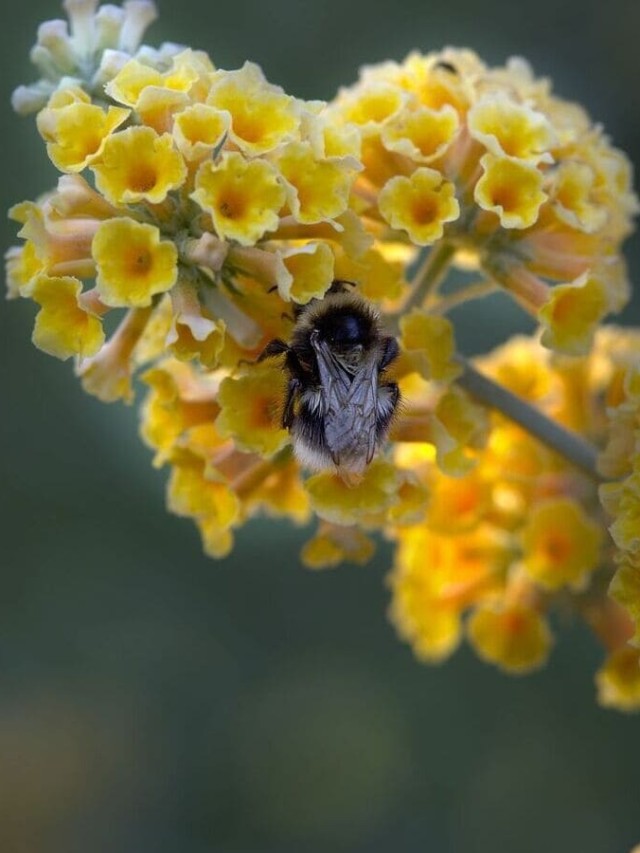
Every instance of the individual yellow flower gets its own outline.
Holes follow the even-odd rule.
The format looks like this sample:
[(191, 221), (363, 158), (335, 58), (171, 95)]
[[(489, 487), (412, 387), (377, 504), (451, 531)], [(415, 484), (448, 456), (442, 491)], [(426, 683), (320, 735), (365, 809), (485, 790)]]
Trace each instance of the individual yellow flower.
[(186, 167), (181, 155), (173, 146), (172, 137), (168, 134), (159, 135), (150, 127), (132, 127), (109, 137), (105, 143), (100, 159), (92, 164), (97, 187), (109, 201), (115, 204), (131, 204), (144, 201), (154, 204), (162, 202), (169, 191), (180, 186), (186, 177)]
[(167, 489), (168, 508), (177, 515), (209, 520), (209, 524), (214, 524), (220, 530), (228, 529), (239, 517), (240, 505), (238, 497), (222, 478), (206, 471), (204, 462), (193, 454), (183, 451), (177, 456), (177, 464), (173, 465)]
[(346, 122), (361, 126), (365, 131), (370, 131), (383, 125), (394, 117), (405, 105), (408, 99), (407, 94), (401, 91), (398, 87), (381, 82), (369, 82), (358, 85), (353, 91), (342, 90), (336, 103), (336, 108), (342, 120)]
[(241, 69), (234, 71), (219, 71), (215, 73), (207, 100), (209, 105), (228, 112), (231, 117), (230, 137), (242, 152), (250, 156), (263, 154), (296, 137), (300, 123), (300, 110), (294, 98), (285, 94), (281, 88), (267, 83), (261, 70), (257, 65), (247, 61)]
[(53, 277), (38, 274), (22, 292), (24, 296), (29, 296), (41, 306), (36, 318), (32, 339), (34, 344), (40, 349), (63, 360), (73, 356), (83, 358), (94, 355), (100, 348), (105, 340), (101, 320), (83, 308), (79, 302), (78, 298), (82, 290), (82, 283), (73, 277)]
[(464, 392), (453, 386), (441, 397), (436, 407), (433, 427), (438, 467), (446, 474), (453, 476), (460, 476), (468, 472), (476, 462), (471, 452), (485, 444), (489, 426), (486, 410), (474, 403)]
[(624, 646), (612, 652), (598, 671), (595, 677), (598, 693), (598, 701), (603, 706), (627, 712), (640, 711), (640, 649), (629, 646)]
[(329, 471), (323, 471), (312, 476), (306, 481), (306, 488), (310, 496), (312, 507), (319, 517), (329, 522), (340, 525), (352, 525), (370, 516), (383, 512), (398, 500), (397, 495), (398, 476), (394, 466), (382, 459), (376, 459), (365, 470), (361, 480), (356, 483), (346, 482), (339, 474)]
[(20, 294), (22, 289), (37, 275), (45, 271), (45, 264), (39, 257), (35, 245), (32, 241), (28, 240), (22, 245), (10, 247), (5, 256), (6, 268), (7, 299), (17, 298)]
[(292, 213), (298, 222), (310, 224), (334, 219), (347, 209), (350, 191), (356, 171), (361, 168), (358, 162), (352, 158), (317, 159), (309, 142), (292, 142), (280, 150), (274, 160), (282, 176), (286, 182), (287, 200)]
[(411, 367), (425, 379), (446, 382), (455, 378), (461, 373), (461, 368), (455, 361), (455, 344), (452, 323), (446, 318), (415, 308), (411, 313), (402, 317), (400, 321), (400, 344), (407, 356)]
[(150, 86), (144, 89), (140, 96), (135, 110), (139, 123), (151, 128), (159, 135), (172, 132), (173, 128), (175, 115), (186, 108), (190, 104), (189, 97), (185, 93), (166, 88)]
[(173, 128), (174, 137), (178, 148), (187, 161), (198, 161), (204, 159), (222, 143), (230, 127), (230, 118), (228, 113), (204, 104), (194, 104), (181, 111), (176, 115)]
[(95, 267), (91, 254), (92, 240), (100, 223), (95, 219), (88, 217), (81, 217), (59, 220), (48, 199), (40, 205), (30, 202), (23, 202), (11, 208), (9, 212), (10, 217), (23, 224), (18, 235), (27, 241), (26, 255), (23, 259), (24, 263), (19, 273), (23, 276), (37, 272), (43, 272), (55, 276), (71, 275), (80, 278), (88, 278), (94, 275)]
[[(211, 426), (219, 413), (219, 407), (215, 399), (218, 383), (211, 375), (196, 374), (190, 365), (173, 359), (165, 359), (142, 374), (142, 379), (150, 388), (141, 410), (141, 434), (144, 441), (157, 452), (152, 462), (157, 468), (167, 461), (177, 443), (187, 432), (204, 423)], [(220, 436), (219, 443), (224, 442)], [(217, 443), (209, 441), (209, 445)]]
[(523, 550), (523, 564), (529, 576), (542, 587), (553, 591), (567, 585), (578, 591), (584, 588), (591, 574), (598, 566), (603, 537), (600, 526), (589, 518), (576, 502), (567, 498), (558, 498), (545, 501), (533, 507), (526, 524), (521, 533), (521, 542)]
[(485, 210), (498, 214), (502, 227), (509, 229), (525, 229), (531, 226), (537, 221), (540, 208), (547, 198), (543, 188), (543, 175), (536, 166), (526, 162), (488, 154), (483, 156), (480, 162), (484, 171), (474, 188), (474, 197), (478, 205)]
[(554, 210), (559, 219), (571, 226), (587, 233), (593, 233), (603, 227), (607, 219), (606, 207), (593, 202), (595, 179), (595, 174), (592, 168), (585, 163), (577, 161), (569, 161), (560, 164), (553, 178), (551, 197)]
[(155, 68), (136, 59), (130, 59), (106, 85), (105, 90), (106, 94), (118, 102), (130, 107), (135, 108), (141, 93), (148, 87), (161, 87), (163, 83), (163, 74)]
[(134, 369), (133, 352), (142, 334), (151, 314), (151, 307), (131, 309), (127, 312), (114, 333), (96, 354), (79, 362), (75, 370), (79, 376), (84, 390), (104, 402), (113, 402), (121, 399), (128, 403), (134, 399), (132, 380)]
[(461, 618), (459, 609), (454, 606), (441, 606), (425, 574), (413, 575), (393, 574), (390, 579), (393, 592), (393, 597), (389, 612), (389, 617), (400, 637), (411, 645), (415, 655), (420, 660), (431, 663), (438, 663), (449, 657), (459, 645), (461, 637)]
[(364, 298), (377, 302), (385, 300), (392, 302), (398, 299), (408, 287), (404, 277), (405, 264), (402, 260), (392, 256), (385, 245), (381, 245), (367, 251), (361, 258), (357, 259), (345, 252), (340, 253), (336, 261), (335, 277), (339, 279), (358, 282), (359, 292)]
[(94, 237), (92, 251), (97, 267), (96, 286), (102, 300), (107, 305), (115, 307), (126, 306), (144, 307), (150, 305), (154, 295), (168, 290), (175, 284), (177, 277), (177, 250), (172, 242), (160, 239), (160, 232), (156, 227), (126, 218), (114, 218), (101, 223)]
[(585, 355), (590, 348), (596, 328), (608, 310), (607, 298), (603, 283), (598, 276), (585, 273), (572, 282), (551, 288), (548, 301), (539, 309), (538, 316), (543, 329), (540, 343), (549, 348), (570, 355)]
[(226, 327), (224, 321), (214, 318), (200, 303), (195, 289), (186, 282), (179, 282), (172, 292), (173, 313), (170, 326), (165, 339), (165, 345), (176, 358), (185, 361), (197, 358), (203, 366), (210, 368), (216, 367), (223, 347)]
[(305, 304), (314, 298), (322, 298), (331, 285), (334, 278), (334, 255), (327, 243), (313, 242), (300, 247), (284, 250), (281, 254), (288, 276), (278, 287), (279, 294), (286, 301), (292, 300), (299, 304)]
[(332, 121), (325, 115), (322, 126), (323, 152), (325, 157), (352, 157), (359, 161), (361, 150), (361, 136), (357, 127), (349, 124), (339, 125)]
[(215, 559), (220, 559), (229, 555), (233, 548), (234, 542), (233, 531), (229, 528), (221, 528), (219, 524), (216, 516), (207, 516), (203, 518), (196, 518), (195, 523), (200, 533), (204, 554)]
[(272, 457), (288, 443), (288, 433), (280, 426), (284, 378), (281, 370), (267, 365), (254, 365), (251, 370), (240, 376), (225, 378), (221, 383), (218, 395), (218, 402), (222, 410), (216, 421), (216, 426), (221, 435), (233, 438), (238, 448), (247, 451), (257, 453), (266, 458)]
[(301, 554), (301, 559), (304, 565), (312, 569), (332, 568), (343, 562), (354, 563), (358, 565), (364, 565), (369, 562), (375, 551), (375, 546), (372, 540), (357, 527), (351, 526), (332, 525), (324, 522), (320, 527), (317, 534), (304, 545)]
[(498, 92), (483, 96), (473, 105), (468, 114), (468, 124), (470, 135), (482, 143), (489, 152), (499, 158), (510, 157), (535, 165), (541, 162), (549, 163), (554, 160), (549, 150), (555, 145), (555, 135), (546, 116), (526, 105), (517, 103), (504, 93)]
[(544, 617), (534, 608), (525, 605), (496, 603), (482, 605), (474, 610), (467, 624), (468, 635), (473, 648), (482, 659), (497, 666), (510, 674), (524, 674), (543, 666), (548, 658), (552, 642), (552, 636)]
[(266, 470), (260, 475), (253, 484), (250, 476), (238, 487), (242, 494), (244, 510), (249, 514), (263, 513), (271, 517), (288, 518), (298, 525), (304, 525), (309, 521), (311, 514), (309, 498), (300, 475), (300, 469), (291, 452), (285, 450), (275, 459), (262, 464)]
[(384, 146), (390, 150), (406, 156), (415, 162), (426, 164), (433, 162), (444, 154), (457, 136), (460, 122), (457, 111), (449, 105), (445, 105), (441, 110), (434, 110), (424, 106), (411, 111), (402, 111), (384, 127), (381, 136)]
[(455, 194), (455, 187), (436, 170), (426, 167), (421, 167), (416, 170), (411, 177), (397, 176), (390, 179), (381, 190), (378, 199), (379, 210), (386, 221), (394, 228), (406, 231), (413, 243), (423, 246), (431, 244), (442, 237), (445, 224), (456, 220), (461, 212)]
[(100, 156), (109, 135), (128, 118), (130, 111), (119, 107), (110, 107), (105, 111), (100, 107), (91, 103), (89, 96), (82, 89), (67, 89), (53, 94), (47, 107), (38, 114), (37, 121), (38, 130), (47, 144), (47, 151), (51, 160), (61, 172), (79, 172)]
[(457, 534), (474, 529), (488, 512), (491, 506), (491, 486), (476, 468), (462, 477), (451, 477), (436, 472), (429, 484), (429, 499), (427, 517), (427, 523), (430, 529), (442, 534)]
[(428, 489), (414, 473), (405, 470), (402, 474), (397, 490), (397, 501), (387, 509), (387, 517), (389, 524), (403, 526), (417, 524), (425, 520), (426, 508), (430, 497)]
[(220, 163), (205, 162), (198, 171), (196, 178), (196, 189), (191, 196), (202, 208), (211, 214), (216, 232), (222, 238), (236, 240), (243, 245), (253, 245), (268, 231), (272, 231), (277, 227), (279, 219), (278, 215), (286, 200), (285, 190), (274, 167), (263, 160), (246, 161), (238, 152), (224, 153)]

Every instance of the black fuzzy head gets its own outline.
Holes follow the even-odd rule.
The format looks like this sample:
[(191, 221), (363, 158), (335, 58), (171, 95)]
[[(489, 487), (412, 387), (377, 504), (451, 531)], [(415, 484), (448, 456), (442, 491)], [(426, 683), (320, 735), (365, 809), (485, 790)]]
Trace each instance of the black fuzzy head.
[(339, 349), (344, 349), (360, 345), (366, 348), (373, 340), (375, 329), (374, 321), (369, 312), (352, 303), (340, 304), (334, 304), (328, 303), (325, 310), (315, 317), (314, 326), (318, 333), (320, 338), (327, 341), (330, 345)]

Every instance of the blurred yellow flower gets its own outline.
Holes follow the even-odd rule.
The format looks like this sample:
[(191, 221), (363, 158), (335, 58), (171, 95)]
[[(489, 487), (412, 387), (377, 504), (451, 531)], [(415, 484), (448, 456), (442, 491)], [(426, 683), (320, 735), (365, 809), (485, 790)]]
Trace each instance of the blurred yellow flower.
[(540, 308), (538, 315), (543, 331), (541, 338), (542, 344), (556, 351), (571, 355), (583, 355), (587, 353), (591, 345), (596, 328), (608, 310), (608, 306), (604, 286), (597, 276), (585, 273), (576, 280), (568, 284), (558, 285), (551, 289), (548, 301)]
[(530, 577), (543, 588), (554, 590), (567, 585), (578, 591), (586, 586), (590, 575), (598, 566), (603, 537), (601, 527), (587, 516), (577, 503), (567, 498), (559, 498), (542, 502), (531, 509), (528, 520), (522, 532), (523, 564)]
[(601, 705), (623, 711), (635, 711), (640, 710), (640, 649), (624, 646), (612, 652), (597, 672), (595, 678), (598, 694), (598, 700)]
[(517, 605), (486, 604), (477, 608), (470, 617), (467, 626), (469, 639), (478, 655), (487, 662), (494, 664), (511, 674), (524, 674), (545, 665), (552, 643), (552, 635), (545, 620), (537, 610), (525, 605)]

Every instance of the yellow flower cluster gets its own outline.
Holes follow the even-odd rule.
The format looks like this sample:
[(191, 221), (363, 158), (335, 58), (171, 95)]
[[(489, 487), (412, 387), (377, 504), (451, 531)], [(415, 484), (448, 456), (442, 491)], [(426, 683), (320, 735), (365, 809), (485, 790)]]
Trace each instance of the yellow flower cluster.
[[(548, 617), (557, 603), (570, 604), (589, 624), (611, 654), (596, 678), (601, 703), (629, 710), (640, 707), (638, 648), (640, 639), (640, 335), (601, 327), (605, 315), (622, 309), (630, 293), (620, 249), (638, 207), (628, 161), (578, 106), (562, 100), (519, 59), (490, 69), (472, 51), (448, 50), (365, 68), (358, 82), (327, 104), (290, 97), (251, 63), (232, 71), (217, 69), (206, 53), (169, 45), (154, 49), (139, 43), (156, 10), (149, 0), (99, 8), (94, 0), (65, 0), (71, 23), (44, 23), (33, 55), (42, 80), (15, 91), (14, 106), (21, 112), (37, 111), (36, 124), (52, 162), (62, 174), (55, 190), (11, 209), (23, 242), (7, 254), (8, 295), (37, 303), (33, 342), (59, 359), (74, 358), (84, 389), (105, 401), (134, 399), (132, 380), (138, 370), (149, 391), (142, 406), (141, 436), (155, 452), (154, 465), (169, 465), (168, 508), (195, 521), (206, 553), (219, 558), (232, 549), (234, 531), (258, 512), (319, 525), (302, 551), (302, 561), (313, 570), (371, 558), (376, 531), (395, 543), (390, 615), (399, 633), (425, 661), (443, 661), (466, 635), (479, 656), (509, 672), (526, 672), (545, 663), (553, 640)], [(258, 359), (271, 340), (285, 348), (306, 305), (319, 306), (336, 280), (352, 282), (357, 296), (373, 304), (400, 347), (384, 375), (401, 390), (388, 444), (357, 478), (331, 467), (309, 475), (292, 451), (291, 437), (283, 425), (287, 379), (282, 361)], [(515, 338), (476, 362), (483, 381), (458, 357), (449, 309), (501, 287), (541, 325), (536, 339)], [(439, 287), (451, 266), (480, 278), (444, 293)], [(591, 445), (599, 451), (600, 493), (615, 549), (608, 538)], [(301, 400), (293, 398), (289, 408), (298, 416)]]
[(339, 127), (359, 129), (363, 168), (354, 186), (360, 214), (378, 225), (376, 232), (382, 241), (424, 246), (445, 241), (465, 264), (508, 291), (541, 324), (543, 345), (563, 354), (579, 355), (587, 352), (597, 325), (610, 312), (618, 312), (628, 299), (629, 287), (619, 250), (638, 208), (628, 161), (579, 107), (552, 94), (548, 81), (536, 79), (523, 59), (511, 59), (504, 68), (490, 69), (472, 51), (448, 49), (440, 53), (411, 54), (401, 63), (389, 62), (364, 68), (356, 85), (342, 90), (328, 109)]
[[(635, 654), (626, 644), (633, 630), (627, 613), (610, 599), (600, 598), (598, 592), (613, 574), (611, 551), (598, 506), (597, 483), (503, 416), (493, 412), (486, 446), (476, 455), (474, 468), (456, 479), (445, 475), (425, 445), (397, 445), (396, 464), (418, 475), (428, 495), (426, 509), (416, 522), (386, 530), (398, 542), (394, 569), (389, 579), (392, 592), (391, 617), (400, 635), (412, 645), (419, 658), (440, 662), (456, 648), (465, 633), (479, 656), (510, 672), (527, 672), (545, 663), (553, 641), (547, 615), (556, 603), (564, 607), (569, 599), (613, 655), (597, 676), (603, 703), (628, 708), (640, 708), (640, 669), (611, 663)], [(561, 424), (581, 431), (602, 445), (607, 437), (607, 417), (603, 398), (621, 364), (633, 352), (640, 353), (640, 334), (606, 329), (598, 333), (592, 355), (578, 359), (553, 357), (531, 338), (515, 338), (478, 362), (484, 372)], [(640, 588), (627, 589), (627, 599), (616, 595), (622, 605), (634, 601), (637, 620)]]

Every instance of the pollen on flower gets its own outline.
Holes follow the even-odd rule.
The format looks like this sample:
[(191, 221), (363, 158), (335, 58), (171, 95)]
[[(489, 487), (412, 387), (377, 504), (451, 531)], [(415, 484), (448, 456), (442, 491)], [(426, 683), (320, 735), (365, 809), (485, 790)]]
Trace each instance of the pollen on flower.
[(175, 284), (177, 277), (177, 250), (172, 242), (160, 239), (160, 232), (156, 227), (131, 220), (123, 217), (107, 220), (100, 225), (94, 238), (92, 249), (97, 268), (96, 285), (100, 297), (105, 304), (116, 307), (121, 306), (142, 307), (150, 305), (154, 295), (168, 290)]

